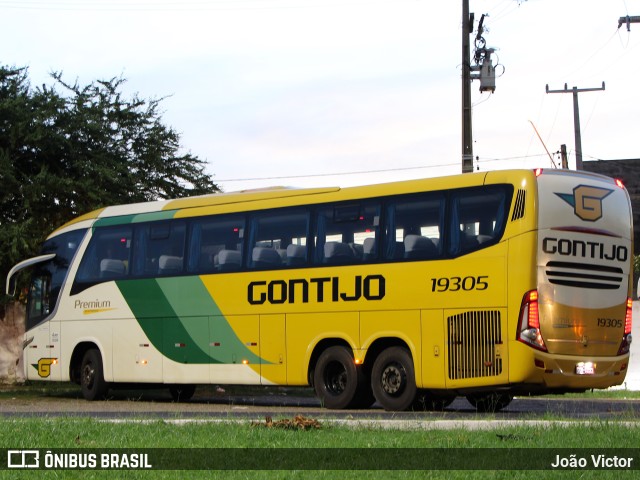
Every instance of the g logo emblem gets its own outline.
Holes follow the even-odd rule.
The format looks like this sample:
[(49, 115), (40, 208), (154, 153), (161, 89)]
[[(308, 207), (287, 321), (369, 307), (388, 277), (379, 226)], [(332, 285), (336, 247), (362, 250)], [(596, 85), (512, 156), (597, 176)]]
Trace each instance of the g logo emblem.
[(574, 214), (584, 221), (597, 221), (603, 216), (602, 205), (602, 200), (612, 193), (613, 190), (598, 187), (583, 185), (579, 185), (573, 189), (573, 195), (568, 194), (556, 193), (557, 195), (574, 208)]
[(37, 365), (32, 365), (38, 370), (38, 375), (42, 378), (46, 378), (50, 376), (51, 372), (51, 365), (57, 363), (57, 358), (39, 358)]

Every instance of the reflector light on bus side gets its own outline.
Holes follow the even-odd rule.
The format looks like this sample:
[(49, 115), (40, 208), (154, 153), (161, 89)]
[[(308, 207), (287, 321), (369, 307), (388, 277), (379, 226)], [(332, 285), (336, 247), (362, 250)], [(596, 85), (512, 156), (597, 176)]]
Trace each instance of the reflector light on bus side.
[(538, 294), (537, 290), (531, 290), (524, 295), (520, 312), (520, 326), (517, 339), (524, 343), (542, 351), (547, 351), (545, 344), (540, 331), (540, 327), (538, 303)]

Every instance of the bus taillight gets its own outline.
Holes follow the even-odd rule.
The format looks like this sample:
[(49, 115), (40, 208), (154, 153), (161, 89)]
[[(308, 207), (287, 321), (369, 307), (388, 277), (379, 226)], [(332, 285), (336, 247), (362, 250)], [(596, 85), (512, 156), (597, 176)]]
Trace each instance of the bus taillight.
[(517, 339), (522, 342), (535, 348), (543, 351), (547, 351), (545, 344), (540, 331), (540, 327), (538, 301), (538, 294), (537, 290), (531, 290), (525, 294), (520, 311), (520, 326)]
[(625, 354), (629, 352), (630, 347), (632, 340), (631, 332), (632, 330), (632, 299), (628, 297), (626, 305), (626, 310), (623, 339), (619, 349), (618, 354), (619, 355)]
[(632, 328), (632, 308), (633, 304), (631, 298), (628, 298), (627, 301), (626, 311), (625, 322), (625, 327), (624, 334), (626, 335), (631, 334)]

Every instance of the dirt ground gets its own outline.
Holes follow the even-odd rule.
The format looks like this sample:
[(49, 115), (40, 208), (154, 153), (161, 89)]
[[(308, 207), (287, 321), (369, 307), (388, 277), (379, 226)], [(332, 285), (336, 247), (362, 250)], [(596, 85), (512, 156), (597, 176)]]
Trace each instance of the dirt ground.
[(22, 369), (20, 362), (22, 354), (22, 337), (24, 333), (24, 305), (15, 303), (6, 306), (4, 317), (0, 319), (0, 383), (11, 383), (20, 382), (24, 380)]

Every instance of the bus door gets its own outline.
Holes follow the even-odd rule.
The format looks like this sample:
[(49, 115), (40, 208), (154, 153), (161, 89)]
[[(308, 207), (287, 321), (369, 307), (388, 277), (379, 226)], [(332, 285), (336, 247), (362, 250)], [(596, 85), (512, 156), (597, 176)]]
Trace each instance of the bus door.
[[(51, 292), (51, 274), (47, 269), (39, 268), (33, 274), (28, 296), (27, 317), (27, 330), (24, 341), (26, 378), (34, 380), (60, 380), (60, 370), (52, 367), (53, 363), (57, 363), (57, 358), (53, 358), (51, 351), (53, 347), (52, 340), (50, 336), (50, 322), (44, 320), (52, 313), (50, 309), (53, 304), (50, 300)], [(55, 332), (57, 342), (59, 339), (59, 332)], [(57, 347), (59, 352), (59, 341)]]

